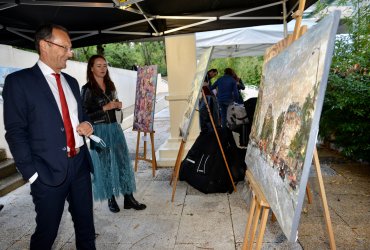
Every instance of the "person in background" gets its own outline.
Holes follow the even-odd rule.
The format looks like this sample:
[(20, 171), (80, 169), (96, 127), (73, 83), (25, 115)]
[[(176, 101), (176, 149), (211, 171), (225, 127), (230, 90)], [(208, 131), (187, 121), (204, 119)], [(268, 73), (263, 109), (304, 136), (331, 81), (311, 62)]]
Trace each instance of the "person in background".
[[(210, 109), (211, 114), (216, 127), (220, 127), (219, 114), (219, 109), (216, 97), (215, 98), (214, 92), (211, 91), (210, 87), (211, 83), (211, 79), (216, 76), (217, 76), (218, 72), (217, 69), (210, 69), (207, 73), (205, 77), (202, 89), (207, 99), (208, 105)], [(199, 119), (201, 131), (204, 132), (212, 131), (214, 129), (213, 128), (207, 108), (202, 95), (201, 95), (199, 103)]]
[(217, 98), (221, 113), (221, 123), (222, 127), (226, 127), (227, 119), (227, 109), (230, 104), (238, 101), (239, 95), (237, 88), (237, 84), (234, 78), (233, 77), (234, 71), (230, 68), (226, 68), (224, 71), (224, 75), (220, 78), (211, 86), (211, 90), (213, 90), (217, 88)]
[(213, 94), (210, 89), (211, 81), (211, 79), (218, 75), (218, 70), (213, 68), (213, 69), (208, 70), (204, 80), (203, 86), (202, 88), (205, 94), (205, 95), (209, 95)]
[(93, 215), (93, 204), (90, 172), (93, 168), (84, 136), (89, 136), (94, 132), (87, 115), (83, 112), (78, 81), (67, 74), (61, 72), (66, 66), (67, 60), (73, 56), (73, 52), (68, 32), (65, 28), (57, 25), (50, 24), (40, 27), (35, 34), (35, 43), (39, 58), (38, 62), (31, 68), (24, 69), (8, 75), (3, 88), (5, 136), (17, 168), (25, 180), (29, 180), (31, 192), (36, 214), (36, 228), (31, 237), (30, 250), (38, 250), (51, 249), (57, 235), (66, 199), (69, 204), (69, 210), (74, 224), (76, 244), (76, 249), (95, 249), (95, 233)]
[(138, 71), (139, 66), (135, 64), (134, 63), (131, 69), (131, 70), (136, 71)]
[(93, 123), (94, 130), (94, 134), (101, 138), (105, 143), (107, 147), (103, 147), (95, 142), (91, 140), (90, 149), (94, 167), (93, 186), (94, 200), (104, 200), (108, 199), (108, 206), (111, 212), (116, 213), (120, 211), (116, 201), (115, 197), (119, 195), (124, 195), (124, 209), (128, 209), (133, 208), (137, 210), (142, 210), (146, 208), (146, 205), (140, 203), (135, 200), (133, 193), (136, 188), (135, 179), (126, 141), (121, 126), (116, 122), (115, 109), (122, 109), (122, 102), (117, 100), (117, 94), (115, 86), (110, 78), (106, 60), (103, 56), (95, 55), (89, 59), (87, 67), (87, 82), (82, 88), (83, 107)]
[(235, 72), (234, 73), (233, 78), (234, 78), (237, 84), (238, 96), (238, 98), (237, 103), (242, 104), (244, 103), (243, 97), (241, 93), (242, 92), (240, 91), (245, 89), (245, 86), (243, 82), (240, 77), (239, 78)]

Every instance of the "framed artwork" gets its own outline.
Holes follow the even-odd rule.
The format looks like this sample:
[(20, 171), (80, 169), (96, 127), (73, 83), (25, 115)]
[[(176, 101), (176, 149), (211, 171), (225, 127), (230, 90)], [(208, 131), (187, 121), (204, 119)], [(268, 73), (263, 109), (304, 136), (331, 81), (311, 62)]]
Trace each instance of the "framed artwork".
[(297, 237), (297, 231), (307, 183), (318, 132), (320, 118), (334, 46), (335, 38), (340, 16), (340, 12), (334, 12), (309, 30), (300, 38), (264, 65), (258, 99), (247, 151), (246, 162), (255, 179), (262, 189), (284, 233), (290, 241), (295, 241)]
[(186, 142), (189, 132), (189, 128), (192, 121), (195, 109), (198, 103), (201, 90), (205, 77), (209, 62), (213, 49), (213, 47), (209, 47), (211, 48), (206, 49), (200, 58), (197, 67), (194, 79), (192, 85), (192, 89), (187, 99), (186, 107), (184, 113), (183, 118), (180, 124), (180, 136), (184, 139), (182, 140)]
[(157, 65), (152, 65), (150, 66), (138, 67), (137, 74), (137, 80), (136, 93), (134, 115), (133, 130), (145, 132), (153, 132), (153, 128), (155, 105), (156, 96), (157, 74)]

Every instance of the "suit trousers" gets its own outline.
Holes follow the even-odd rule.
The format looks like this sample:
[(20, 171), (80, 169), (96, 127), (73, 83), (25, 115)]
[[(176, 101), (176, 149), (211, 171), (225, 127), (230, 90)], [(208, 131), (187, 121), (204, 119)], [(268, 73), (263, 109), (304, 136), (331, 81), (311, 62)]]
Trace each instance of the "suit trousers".
[(87, 147), (82, 147), (81, 152), (72, 158), (68, 158), (68, 166), (66, 179), (60, 186), (50, 186), (43, 184), (39, 176), (31, 186), (31, 193), (35, 207), (36, 215), (36, 228), (34, 233), (31, 238), (30, 250), (47, 250), (51, 249), (57, 235), (59, 226), (65, 205), (65, 199), (69, 204), (69, 210), (74, 224), (76, 243), (76, 249), (95, 250), (95, 233), (93, 215), (92, 189), (90, 173), (88, 166), (87, 152)]

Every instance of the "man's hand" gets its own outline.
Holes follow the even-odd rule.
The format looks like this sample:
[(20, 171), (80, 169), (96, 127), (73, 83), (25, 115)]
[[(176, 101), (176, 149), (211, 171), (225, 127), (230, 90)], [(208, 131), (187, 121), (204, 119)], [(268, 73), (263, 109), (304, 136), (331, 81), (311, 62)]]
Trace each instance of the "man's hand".
[(88, 137), (93, 134), (93, 129), (91, 125), (89, 125), (91, 124), (87, 122), (84, 122), (80, 123), (77, 127), (77, 129), (76, 129), (79, 135), (83, 136), (83, 135)]

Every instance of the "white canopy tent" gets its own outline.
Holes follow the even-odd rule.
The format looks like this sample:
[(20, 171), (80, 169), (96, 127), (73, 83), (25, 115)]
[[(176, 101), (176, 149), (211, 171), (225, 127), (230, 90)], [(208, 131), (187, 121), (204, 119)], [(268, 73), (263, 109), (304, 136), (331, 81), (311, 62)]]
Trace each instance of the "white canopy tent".
[[(215, 47), (211, 58), (239, 57), (248, 56), (258, 56), (263, 55), (266, 49), (284, 38), (284, 27), (282, 23), (281, 25), (268, 25), (222, 30), (203, 32), (196, 33), (196, 38), (197, 56), (199, 57), (205, 49), (211, 46)], [(294, 21), (288, 23), (287, 28), (287, 33), (293, 33), (295, 21)], [(307, 25), (310, 29), (316, 22), (309, 20), (302, 20), (302, 25)]]
[[(211, 46), (215, 46), (212, 54), (212, 58), (240, 57), (249, 56), (259, 56), (264, 55), (266, 49), (284, 38), (284, 27), (282, 23), (281, 25), (268, 25), (222, 30), (203, 32), (196, 33), (196, 41), (197, 59), (203, 54), (204, 50)], [(258, 87), (247, 85), (244, 91), (242, 91), (246, 100), (250, 98), (258, 96)], [(293, 33), (294, 30), (295, 20), (287, 24), (287, 30), (288, 34)], [(316, 23), (312, 20), (302, 20), (302, 25), (307, 25), (308, 29)]]

